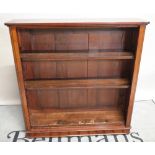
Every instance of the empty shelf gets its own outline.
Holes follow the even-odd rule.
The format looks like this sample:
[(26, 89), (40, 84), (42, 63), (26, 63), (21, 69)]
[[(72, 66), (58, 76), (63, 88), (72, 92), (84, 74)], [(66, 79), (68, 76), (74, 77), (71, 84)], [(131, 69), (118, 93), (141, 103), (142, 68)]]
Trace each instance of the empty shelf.
[(126, 79), (89, 79), (87, 80), (44, 80), (30, 81), (26, 81), (25, 83), (25, 87), (28, 89), (43, 89), (50, 88), (48, 89), (57, 88), (128, 88), (129, 86), (129, 81)]
[[(63, 126), (61, 125), (69, 126), (73, 126), (84, 125), (82, 126), (89, 125), (100, 125), (103, 127), (109, 125), (123, 125), (124, 123), (124, 117), (123, 112), (119, 109), (118, 108), (114, 109), (109, 108), (109, 109), (92, 110), (78, 111), (72, 111), (64, 112), (66, 111), (54, 112), (49, 112), (42, 110), (30, 110), (31, 123), (33, 127), (42, 126), (54, 126)], [(39, 122), (38, 120), (39, 118)]]
[(119, 52), (111, 52), (113, 51), (105, 52), (79, 52), (61, 52), (61, 53), (56, 51), (53, 53), (43, 53), (45, 52), (39, 53), (22, 53), (21, 56), (22, 60), (25, 61), (32, 61), (53, 60), (101, 60), (122, 59), (134, 59), (134, 56), (132, 52), (125, 52), (127, 51)]

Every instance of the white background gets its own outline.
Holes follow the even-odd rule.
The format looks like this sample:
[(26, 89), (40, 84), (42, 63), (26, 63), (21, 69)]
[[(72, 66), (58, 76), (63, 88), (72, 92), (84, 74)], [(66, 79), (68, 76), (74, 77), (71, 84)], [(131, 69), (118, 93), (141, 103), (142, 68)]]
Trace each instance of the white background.
[[(42, 18), (55, 19), (65, 19), (63, 20), (72, 19), (91, 19), (96, 20), (94, 19), (115, 18), (134, 18), (143, 19), (151, 22), (146, 29), (145, 37), (142, 56), (141, 65), (140, 69), (137, 89), (136, 94), (136, 100), (142, 100), (151, 99), (155, 98), (155, 62), (154, 58), (155, 54), (155, 15), (152, 10), (154, 9), (152, 3), (148, 3), (142, 4), (144, 2), (138, 1), (140, 2), (129, 0), (131, 1), (107, 1), (109, 2), (94, 0), (96, 1), (86, 1), (82, 0), (74, 1), (60, 1), (58, 0), (50, 5), (46, 5), (46, 10), (42, 11), (45, 13), (40, 13), (39, 11), (45, 5), (45, 1), (39, 5), (39, 3), (35, 3), (31, 1), (19, 1), (18, 4), (22, 4), (22, 7), (18, 7), (18, 11), (14, 9), (14, 13), (9, 13), (5, 11), (7, 13), (1, 13), (0, 16), (0, 105), (13, 104), (20, 104), (18, 88), (13, 57), (11, 45), (8, 28), (3, 23), (13, 19), (39, 18), (44, 19)], [(10, 1), (9, 6), (11, 7), (13, 1)], [(34, 12), (34, 6), (37, 10), (35, 13)], [(2, 12), (5, 7), (2, 7)], [(16, 13), (18, 12), (25, 12), (23, 13)]]

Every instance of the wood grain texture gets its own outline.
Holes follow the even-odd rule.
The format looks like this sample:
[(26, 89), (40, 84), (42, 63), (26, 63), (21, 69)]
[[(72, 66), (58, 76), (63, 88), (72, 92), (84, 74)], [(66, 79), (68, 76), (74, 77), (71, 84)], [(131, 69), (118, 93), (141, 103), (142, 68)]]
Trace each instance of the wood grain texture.
[(24, 19), (26, 20), (13, 20), (5, 23), (5, 25), (10, 26), (23, 27), (27, 28), (28, 27), (36, 27), (34, 28), (38, 27), (36, 26), (44, 28), (51, 27), (58, 27), (62, 28), (66, 27), (70, 28), (72, 27), (76, 28), (83, 27), (117, 27), (137, 27), (141, 25), (146, 25), (150, 23), (147, 21), (131, 19), (125, 20), (127, 19), (118, 20), (114, 19), (109, 20), (105, 19), (104, 21), (104, 19), (95, 22), (94, 20), (92, 21), (91, 19), (87, 21), (86, 18), (84, 21), (86, 22), (80, 21), (71, 21), (67, 22), (62, 20), (57, 21), (57, 20), (48, 19), (44, 20), (36, 19), (28, 20)]
[(48, 89), (57, 88), (95, 88), (93, 87), (100, 88), (128, 88), (129, 86), (129, 81), (126, 79), (93, 79), (91, 80), (45, 80), (29, 81), (25, 81), (25, 85), (26, 89), (45, 89), (50, 88)]
[(13, 50), (19, 87), (24, 115), (27, 134), (28, 137), (48, 137), (82, 135), (109, 134), (124, 134), (129, 133), (135, 93), (137, 81), (145, 29), (148, 22), (141, 21), (123, 22), (106, 22), (64, 23), (62, 22), (54, 23), (47, 21), (12, 21), (5, 24), (9, 26)]
[(35, 138), (42, 137), (57, 137), (72, 136), (80, 136), (95, 135), (105, 135), (110, 134), (108, 135), (113, 134), (129, 134), (130, 130), (130, 128), (123, 127), (119, 127), (119, 129), (118, 129), (115, 127), (111, 128), (107, 129), (109, 128), (107, 128), (103, 130), (85, 131), (79, 131), (75, 130), (62, 132), (55, 132), (48, 130), (41, 131), (35, 130), (28, 131), (26, 134), (26, 137), (31, 138), (37, 137)]
[(117, 60), (124, 59), (134, 59), (134, 56), (131, 51), (122, 51), (124, 52), (116, 51), (112, 52), (112, 49), (110, 53), (110, 51), (106, 51), (102, 50), (103, 51), (75, 51), (69, 52), (61, 51), (57, 52), (57, 51), (50, 53), (44, 53), (44, 51), (39, 53), (32, 53), (26, 52), (28, 53), (22, 53), (21, 56), (22, 60), (25, 61), (39, 61), (44, 60), (48, 61), (53, 60), (55, 61), (60, 60), (111, 60), (115, 59), (113, 60), (119, 59)]
[(25, 53), (32, 52), (38, 52), (42, 51), (46, 52), (67, 51), (65, 52), (76, 51), (89, 51), (94, 50), (98, 51), (103, 50), (122, 50), (135, 51), (136, 47), (136, 40), (138, 33), (138, 28), (132, 28), (134, 27), (130, 28), (113, 28), (89, 29), (89, 28), (82, 30), (84, 29), (64, 29), (66, 28), (59, 30), (54, 28), (44, 29), (30, 29), (24, 30), (26, 29), (17, 29), (19, 38), (19, 43), (21, 52)]
[[(36, 126), (51, 127), (60, 127), (60, 126), (64, 127), (68, 126), (69, 127), (75, 127), (79, 125), (83, 126), (83, 129), (87, 124), (87, 129), (89, 125), (90, 127), (95, 126), (97, 129), (97, 125), (101, 126), (116, 125), (122, 125), (124, 124), (124, 120), (123, 116), (119, 110), (96, 110), (88, 111), (87, 110), (83, 111), (63, 112), (50, 113), (46, 112), (36, 112), (30, 111), (31, 123), (31, 124), (34, 128)], [(41, 121), (38, 121), (39, 120)]]
[[(26, 93), (28, 104), (29, 109), (38, 110), (44, 110), (52, 112), (56, 111), (69, 110), (76, 110), (81, 109), (87, 110), (88, 108), (93, 109), (93, 108), (97, 109), (109, 107), (111, 108), (116, 107), (120, 107), (118, 108), (123, 109), (122, 106), (124, 103), (124, 99), (128, 98), (128, 94), (124, 89), (112, 88), (107, 89), (103, 88), (97, 88), (93, 87), (95, 88), (78, 88), (80, 89), (75, 88), (71, 88), (63, 89), (64, 88), (58, 89), (35, 89), (27, 90)], [(109, 95), (110, 93), (111, 97), (109, 99)]]
[(135, 94), (136, 88), (138, 77), (139, 70), (141, 57), (143, 44), (144, 37), (145, 31), (145, 26), (140, 26), (139, 31), (139, 35), (138, 40), (136, 53), (134, 67), (132, 80), (131, 91), (130, 95), (128, 108), (127, 110), (127, 114), (126, 125), (129, 126), (131, 122), (131, 118), (133, 109)]
[(133, 62), (129, 60), (109, 60), (103, 61), (105, 60), (90, 61), (84, 60), (56, 61), (48, 61), (45, 60), (41, 61), (23, 61), (22, 64), (24, 79), (27, 80), (41, 80), (39, 79), (45, 80), (49, 79), (50, 80), (63, 79), (61, 80), (72, 79), (80, 79), (103, 78), (129, 78), (131, 71), (130, 71), (133, 65)]
[(22, 108), (24, 113), (24, 117), (26, 130), (29, 130), (30, 128), (30, 121), (28, 109), (27, 105), (27, 101), (25, 93), (25, 89), (23, 77), (22, 71), (21, 58), (20, 60), (19, 49), (17, 35), (16, 27), (10, 27), (10, 34), (12, 45), (14, 57), (15, 67), (16, 67), (16, 71), (18, 82), (19, 89), (20, 91), (20, 95), (22, 103)]

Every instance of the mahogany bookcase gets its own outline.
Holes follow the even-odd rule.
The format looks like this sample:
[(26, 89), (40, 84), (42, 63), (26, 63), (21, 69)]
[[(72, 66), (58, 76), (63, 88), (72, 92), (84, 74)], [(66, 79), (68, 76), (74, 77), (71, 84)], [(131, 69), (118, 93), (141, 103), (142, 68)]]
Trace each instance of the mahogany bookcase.
[(49, 137), (62, 136), (83, 135), (106, 134), (124, 134), (129, 133), (135, 93), (143, 43), (145, 28), (148, 22), (140, 21), (133, 21), (127, 22), (119, 21), (79, 22), (60, 22), (33, 20), (16, 20), (10, 22), (4, 23), (9, 27), (18, 81), (23, 110), (25, 120), (26, 132), (26, 137)]

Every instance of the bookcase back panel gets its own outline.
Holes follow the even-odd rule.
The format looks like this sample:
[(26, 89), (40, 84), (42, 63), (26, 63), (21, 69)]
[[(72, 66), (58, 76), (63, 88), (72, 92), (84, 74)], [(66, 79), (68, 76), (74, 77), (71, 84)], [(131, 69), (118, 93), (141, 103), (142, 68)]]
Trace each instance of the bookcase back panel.
[[(134, 36), (137, 34), (133, 32), (136, 32), (135, 29), (109, 29), (107, 30), (102, 30), (90, 31), (89, 34), (89, 49), (97, 50), (99, 49), (108, 50), (106, 49), (115, 50), (129, 50), (134, 51), (135, 49), (135, 45), (136, 45), (134, 41), (135, 41)], [(131, 49), (130, 45), (134, 46), (133, 47), (133, 49)], [(129, 38), (131, 39), (129, 43)], [(130, 38), (129, 36), (130, 34)]]
[(60, 51), (64, 50), (68, 51), (81, 50), (98, 50), (103, 49), (101, 50), (114, 49), (123, 50), (125, 49), (134, 51), (136, 48), (137, 39), (138, 33), (138, 29), (136, 28), (115, 28), (91, 29), (87, 28), (83, 29), (78, 28), (76, 29), (18, 29), (18, 34), (20, 49), (23, 52), (40, 52), (38, 51), (45, 52)]
[(91, 61), (83, 60), (78, 60), (74, 61), (25, 61), (22, 63), (23, 69), (24, 79), (27, 80), (47, 79), (69, 79), (88, 78), (130, 78), (131, 73), (132, 61), (130, 60), (95, 60)]
[(127, 89), (111, 88), (107, 89), (101, 88), (97, 88), (93, 87), (95, 88), (77, 88), (79, 89), (72, 88), (62, 89), (64, 88), (58, 89), (39, 89), (35, 90), (35, 89), (26, 91), (28, 106), (30, 109), (37, 110), (53, 109), (57, 110), (68, 109), (73, 109), (77, 110), (79, 108), (83, 108), (87, 109), (92, 108), (97, 109), (95, 108), (115, 107), (121, 107), (125, 104), (125, 100), (126, 100), (128, 96)]

